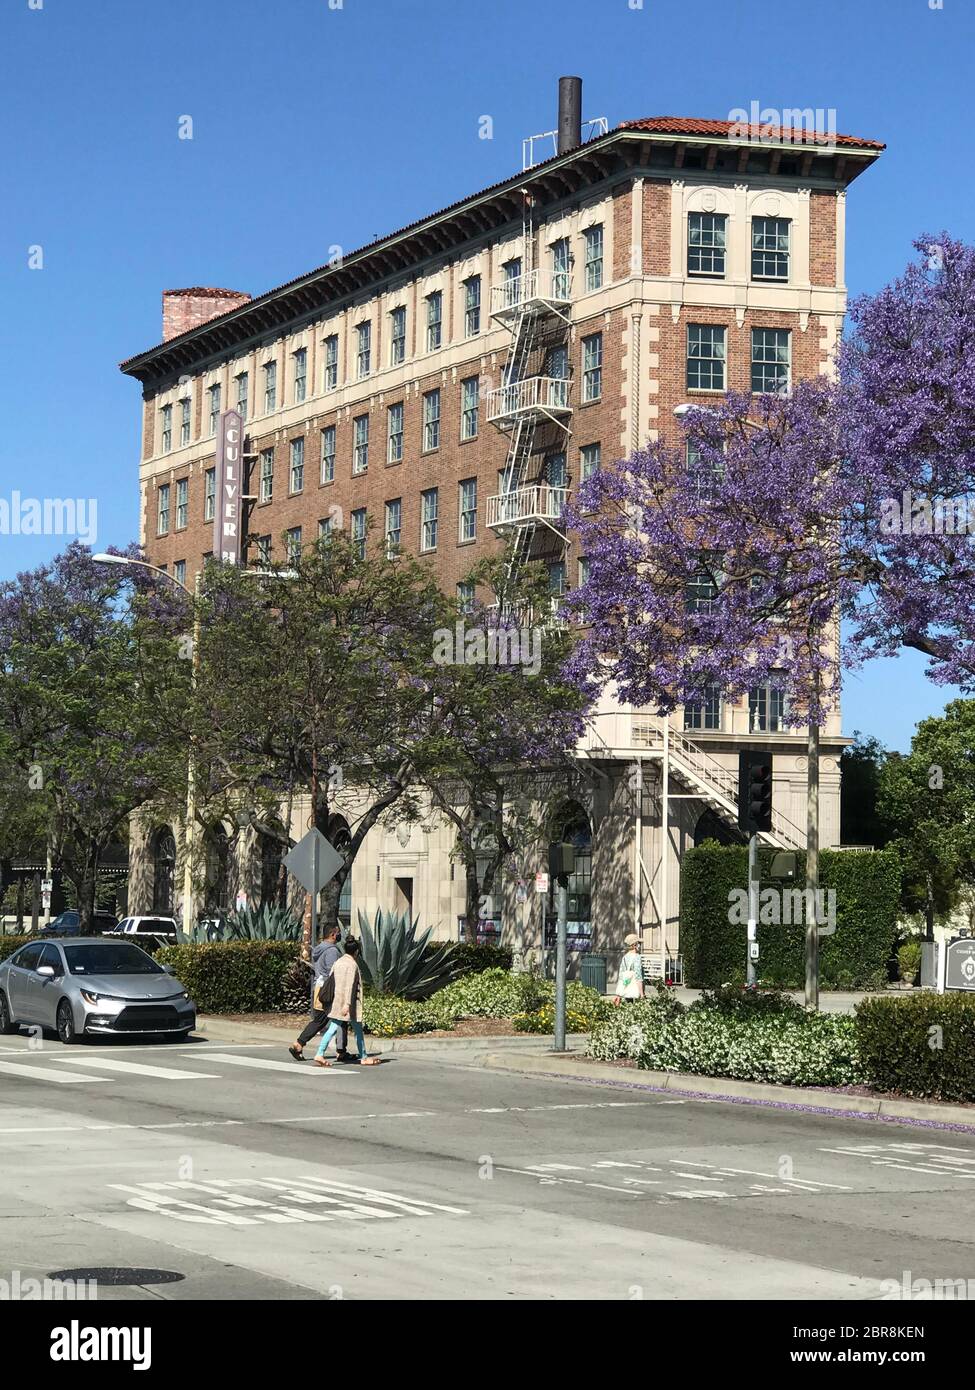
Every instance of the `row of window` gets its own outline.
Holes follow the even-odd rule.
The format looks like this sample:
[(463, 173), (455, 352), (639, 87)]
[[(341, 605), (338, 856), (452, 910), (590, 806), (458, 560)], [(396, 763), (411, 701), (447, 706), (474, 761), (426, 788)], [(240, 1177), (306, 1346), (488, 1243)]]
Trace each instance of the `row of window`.
[[(748, 690), (749, 733), (785, 733), (791, 726), (785, 690), (774, 680)], [(720, 731), (722, 727), (722, 702), (719, 687), (713, 686), (707, 688), (702, 702), (686, 704), (684, 708), (684, 729), (688, 731)]]
[[(722, 279), (726, 276), (728, 215), (716, 213), (691, 213), (688, 217), (687, 256), (687, 274), (692, 277)], [(754, 217), (751, 221), (751, 279), (763, 281), (787, 282), (790, 274), (791, 220), (768, 217)]]
[[(585, 230), (584, 283), (587, 291), (599, 289), (604, 282), (603, 229), (601, 225)], [(424, 297), (424, 343), (427, 353), (441, 349), (444, 339), (444, 294), (439, 289)], [(462, 283), (464, 300), (463, 329), (465, 340), (478, 336), (482, 328), (482, 277), (474, 274)], [(371, 375), (374, 367), (373, 326), (369, 319), (354, 326), (354, 378), (362, 381)], [(402, 365), (407, 355), (407, 306), (399, 305), (388, 311), (389, 366)], [(568, 298), (572, 260), (570, 242), (564, 237), (550, 246), (555, 295)], [(308, 397), (308, 350), (302, 346), (291, 353), (291, 404), (302, 404)], [(323, 340), (322, 390), (335, 390), (339, 383), (339, 336), (333, 333)], [(278, 407), (278, 362), (272, 359), (261, 366), (263, 414), (272, 414)], [(509, 303), (518, 303), (523, 295), (521, 257), (506, 261), (502, 268)], [(206, 417), (209, 436), (215, 436), (222, 407), (222, 386), (218, 382), (207, 388)], [(243, 371), (234, 377), (233, 407), (247, 420), (249, 408), (249, 372)], [(168, 404), (161, 408), (161, 453), (172, 451), (174, 406)], [(180, 448), (191, 441), (191, 398), (179, 399)]]
[[(724, 326), (689, 324), (687, 329), (686, 384), (688, 390), (724, 392), (727, 388), (727, 330)], [(789, 389), (792, 360), (792, 330), (771, 328), (752, 328), (751, 335), (750, 383), (754, 394), (782, 394)]]
[[(183, 530), (189, 522), (188, 478), (160, 485), (157, 495), (157, 536), (167, 536), (175, 520), (174, 530)], [(477, 540), (478, 479), (470, 478), (460, 482), (459, 542)], [(439, 489), (433, 488), (422, 493), (428, 526), (421, 532), (421, 550), (431, 550), (437, 547)], [(569, 489), (568, 459), (565, 451), (547, 454), (544, 465), (544, 480), (550, 487)], [(258, 501), (268, 503), (274, 498), (274, 451), (267, 448), (259, 457)], [(304, 480), (304, 437), (291, 441), (289, 492), (293, 494), (302, 492)], [(601, 444), (592, 443), (579, 448), (579, 479), (584, 482), (599, 470), (601, 463)], [(387, 506), (385, 533), (388, 547), (400, 545), (401, 499), (393, 499)], [(214, 520), (216, 469), (210, 468), (204, 474), (204, 523)], [(328, 438), (323, 447), (323, 480), (334, 480), (334, 425), (322, 431)], [(506, 492), (510, 486), (506, 469), (498, 470), (498, 493)], [(365, 508), (353, 513), (353, 538), (362, 539), (355, 531), (357, 515), (365, 516)], [(326, 534), (329, 523), (323, 522), (321, 534)], [(175, 486), (175, 519), (172, 513)], [(329, 477), (324, 477), (326, 464)]]

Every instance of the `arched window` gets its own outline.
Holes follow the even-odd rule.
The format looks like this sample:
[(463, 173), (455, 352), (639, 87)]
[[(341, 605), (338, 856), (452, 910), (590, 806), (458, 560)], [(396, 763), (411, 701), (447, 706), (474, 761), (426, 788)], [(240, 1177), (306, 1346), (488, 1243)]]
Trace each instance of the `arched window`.
[[(575, 851), (575, 868), (568, 878), (567, 934), (569, 950), (588, 950), (591, 944), (592, 930), (591, 891), (592, 867), (592, 831), (586, 811), (578, 802), (570, 801), (559, 807), (551, 821), (552, 839), (573, 844)], [(546, 918), (546, 948), (554, 949), (556, 942), (557, 914), (557, 884), (553, 881), (550, 885)]]
[(172, 830), (168, 827), (161, 827), (155, 833), (152, 844), (153, 866), (153, 912), (165, 915), (172, 915), (174, 911), (174, 896), (176, 857), (176, 843)]
[(228, 910), (231, 898), (230, 877), (231, 849), (230, 840), (226, 828), (221, 824), (209, 828), (206, 837), (206, 879), (204, 891), (204, 910), (209, 914)]
[(261, 868), (260, 897), (261, 907), (286, 906), (287, 881), (281, 870), (282, 860), (287, 851), (285, 841), (267, 833), (261, 833), (260, 838)]

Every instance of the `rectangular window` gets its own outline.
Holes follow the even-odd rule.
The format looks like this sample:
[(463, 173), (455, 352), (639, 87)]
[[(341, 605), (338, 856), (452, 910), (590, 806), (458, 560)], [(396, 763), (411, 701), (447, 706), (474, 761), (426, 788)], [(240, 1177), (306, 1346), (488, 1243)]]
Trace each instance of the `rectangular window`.
[(457, 583), (456, 590), (457, 603), (459, 611), (463, 614), (469, 614), (473, 609), (475, 601), (475, 585), (473, 581), (462, 581)]
[(686, 376), (687, 390), (704, 390), (723, 391), (725, 387), (726, 345), (726, 328), (717, 326), (688, 324)]
[(327, 391), (336, 388), (338, 383), (338, 335), (330, 335), (324, 339), (324, 366), (323, 389)]
[(716, 572), (716, 561), (712, 559), (702, 559), (700, 568), (691, 575), (687, 582), (685, 590), (685, 606), (688, 613), (708, 614), (713, 611), (714, 602), (718, 595), (718, 580)]
[(603, 337), (601, 333), (582, 338), (583, 362), (583, 401), (591, 401), (600, 398), (602, 386), (602, 371)]
[(173, 576), (176, 582), (185, 586), (186, 578), (186, 560), (178, 560), (174, 564)]
[(188, 479), (184, 478), (176, 481), (176, 512), (175, 525), (177, 530), (184, 529), (188, 526)]
[(274, 452), (273, 448), (268, 448), (261, 451), (259, 463), (259, 499), (261, 503), (271, 502), (273, 498)]
[(190, 444), (191, 434), (191, 399), (188, 397), (182, 399), (180, 403), (181, 411), (180, 440), (181, 447)]
[(165, 405), (161, 411), (161, 452), (166, 453), (170, 452), (172, 447), (172, 405)]
[(477, 480), (472, 478), (463, 480), (459, 484), (459, 541), (464, 542), (476, 540), (477, 518)]
[(287, 560), (289, 564), (297, 563), (300, 559), (302, 547), (302, 528), (300, 527), (290, 528), (286, 533), (286, 548)]
[(362, 379), (368, 376), (371, 370), (371, 323), (366, 322), (356, 326), (357, 350), (357, 378)]
[(215, 492), (216, 488), (215, 477), (215, 468), (210, 468), (205, 471), (204, 480), (204, 522), (210, 522), (214, 521), (215, 507)]
[(545, 481), (550, 487), (565, 489), (568, 485), (568, 479), (567, 458), (565, 452), (557, 452), (547, 455), (545, 462)]
[(585, 556), (581, 556), (578, 561), (578, 587), (582, 588), (589, 582), (591, 571), (591, 566), (589, 557)]
[(504, 263), (502, 267), (504, 279), (504, 305), (509, 308), (515, 306), (521, 301), (522, 275), (522, 261), (519, 256)]
[(580, 450), (580, 481), (585, 482), (600, 470), (601, 462), (601, 446), (598, 442), (584, 446)]
[(334, 531), (334, 515), (331, 514), (327, 517), (320, 519), (319, 523), (318, 532), (319, 540), (326, 540), (330, 539)]
[(292, 494), (300, 493), (303, 489), (304, 463), (304, 454), (305, 442), (304, 437), (299, 437), (292, 440), (290, 446), (290, 490)]
[(440, 419), (441, 393), (439, 388), (423, 394), (423, 451), (429, 451), (439, 448), (440, 440)]
[(442, 314), (443, 296), (441, 291), (435, 291), (426, 298), (427, 310), (427, 332), (426, 341), (427, 351), (436, 351), (442, 346)]
[(169, 533), (170, 519), (170, 500), (171, 490), (169, 484), (164, 484), (159, 487), (158, 492), (157, 534), (161, 536)]
[(363, 415), (354, 419), (354, 444), (352, 470), (353, 475), (363, 474), (368, 469), (369, 428), (369, 415)]
[(263, 365), (264, 383), (264, 405), (265, 415), (274, 412), (276, 408), (276, 371), (277, 365), (275, 361), (269, 361)]
[(585, 248), (585, 288), (587, 292), (601, 288), (603, 283), (604, 261), (604, 230), (601, 224), (586, 229), (584, 234)]
[(236, 408), (242, 417), (242, 422), (246, 422), (248, 414), (249, 382), (249, 375), (246, 371), (236, 375)]
[(401, 542), (402, 512), (402, 503), (400, 498), (395, 498), (385, 503), (385, 524), (384, 528), (385, 542), (387, 555), (392, 555), (398, 550)]
[(692, 440), (688, 440), (686, 447), (686, 465), (688, 474), (693, 480), (698, 496), (704, 498), (713, 496), (717, 485), (723, 474), (723, 468), (712, 458), (706, 458)]
[(293, 356), (294, 368), (294, 404), (302, 403), (306, 400), (307, 380), (307, 349), (301, 348), (294, 352)]
[(351, 518), (351, 538), (356, 556), (360, 560), (364, 560), (366, 552), (367, 520), (367, 508), (360, 508), (352, 511)]
[(761, 686), (752, 688), (749, 692), (749, 728), (751, 733), (770, 733), (785, 732), (788, 727), (788, 709), (785, 691), (782, 685), (773, 680)]
[(214, 384), (209, 389), (209, 432), (211, 436), (215, 435), (218, 427), (221, 408), (221, 384)]
[(562, 300), (569, 299), (570, 273), (571, 262), (570, 245), (568, 238), (561, 238), (552, 244), (553, 298)]
[(397, 403), (388, 408), (388, 431), (387, 462), (392, 463), (401, 462), (403, 455), (404, 403)]
[(405, 362), (406, 350), (406, 307), (398, 306), (390, 312), (390, 365), (397, 365)]
[(789, 390), (791, 358), (791, 331), (784, 329), (753, 328), (751, 335), (751, 391), (757, 394), (784, 394)]
[(549, 591), (554, 600), (561, 600), (566, 594), (566, 566), (564, 561), (551, 561), (547, 565)]
[(323, 428), (321, 432), (321, 483), (330, 483), (335, 481), (336, 428), (333, 424)]
[(461, 421), (461, 440), (473, 439), (477, 436), (479, 427), (479, 380), (476, 376), (461, 381), (462, 402)]
[(790, 221), (786, 219), (757, 217), (752, 219), (752, 241), (751, 268), (752, 278), (786, 281), (789, 277)]
[(721, 730), (721, 701), (719, 687), (711, 685), (707, 687), (702, 702), (684, 704), (684, 719), (683, 726), (685, 730)]
[(688, 218), (687, 270), (689, 275), (723, 278), (726, 270), (727, 217), (723, 214), (691, 213)]
[(481, 278), (478, 274), (464, 281), (465, 301), (464, 333), (467, 339), (480, 334), (481, 312)]
[(272, 543), (272, 539), (270, 535), (256, 537), (256, 563), (258, 568), (267, 568), (271, 565)]
[(421, 492), (421, 551), (431, 551), (437, 547), (438, 537), (438, 505), (439, 493), (437, 487)]

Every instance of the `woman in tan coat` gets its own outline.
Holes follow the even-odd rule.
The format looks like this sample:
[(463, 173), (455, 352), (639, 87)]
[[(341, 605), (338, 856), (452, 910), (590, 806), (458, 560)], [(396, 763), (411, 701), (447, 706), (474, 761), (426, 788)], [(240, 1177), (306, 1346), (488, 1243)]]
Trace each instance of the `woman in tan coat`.
[(314, 1059), (316, 1066), (329, 1067), (333, 1064), (326, 1060), (324, 1055), (328, 1045), (342, 1023), (349, 1023), (355, 1035), (359, 1062), (363, 1065), (377, 1064), (379, 1058), (367, 1058), (362, 1023), (362, 981), (357, 959), (360, 951), (360, 942), (349, 938), (344, 944), (344, 953), (332, 966), (329, 983), (334, 985), (334, 993), (331, 1002), (326, 1006), (330, 1021), (322, 1036), (319, 1048)]

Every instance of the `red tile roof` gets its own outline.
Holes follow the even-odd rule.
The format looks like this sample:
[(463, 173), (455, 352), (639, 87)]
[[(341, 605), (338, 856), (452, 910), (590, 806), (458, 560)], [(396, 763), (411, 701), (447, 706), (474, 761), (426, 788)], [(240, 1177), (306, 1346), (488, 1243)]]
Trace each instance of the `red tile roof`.
[[(746, 132), (740, 123), (723, 120), (661, 116), (621, 122), (617, 129), (641, 130), (650, 133), (709, 136), (745, 138)], [(748, 125), (746, 138), (761, 140), (764, 135), (764, 143), (826, 144), (827, 140), (817, 140), (816, 136), (821, 133), (838, 146), (855, 147), (881, 150), (887, 147), (883, 143), (853, 136), (793, 128), (784, 129), (760, 125)]]

